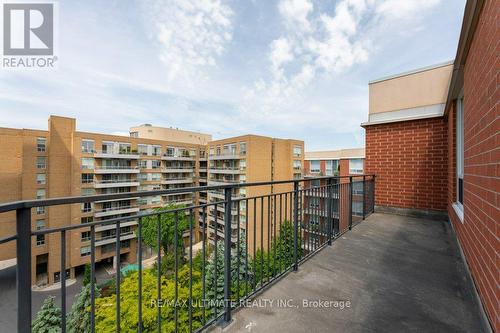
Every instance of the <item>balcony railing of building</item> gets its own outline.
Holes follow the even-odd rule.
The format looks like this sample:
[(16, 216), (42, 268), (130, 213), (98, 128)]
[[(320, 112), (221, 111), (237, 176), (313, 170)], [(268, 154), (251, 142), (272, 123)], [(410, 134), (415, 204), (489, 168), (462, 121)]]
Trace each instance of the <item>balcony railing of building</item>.
[[(175, 331), (198, 332), (217, 322), (229, 322), (234, 309), (292, 271), (296, 271), (302, 263), (337, 239), (374, 210), (375, 175), (363, 175), (340, 180), (341, 176), (315, 178), (325, 180), (321, 186), (311, 186), (311, 178), (279, 181), (205, 186), (136, 192), (19, 201), (0, 205), (0, 214), (15, 214), (16, 234), (0, 239), (0, 244), (15, 241), (17, 260), (16, 274), (17, 290), (17, 332), (31, 332), (32, 304), (31, 286), (32, 268), (32, 240), (40, 235), (57, 235), (60, 239), (60, 271), (65, 271), (69, 264), (67, 242), (72, 233), (90, 230), (90, 261), (91, 273), (90, 284), (89, 331), (97, 332), (104, 319), (98, 316), (95, 290), (96, 272), (96, 229), (112, 224), (115, 257), (120, 258), (122, 246), (122, 227), (136, 221), (137, 225), (125, 237), (136, 238), (137, 248), (141, 249), (143, 244), (143, 225), (153, 221), (157, 240), (157, 261), (165, 255), (161, 250), (163, 217), (170, 221), (169, 230), (173, 230), (172, 243), (168, 245), (173, 253), (172, 273), (167, 281), (160, 268), (147, 273), (142, 264), (142, 251), (138, 251), (137, 266), (137, 289), (133, 295), (137, 308), (136, 316), (125, 320), (122, 305), (123, 297), (121, 283), (130, 276), (122, 276), (119, 269), (115, 275), (115, 298), (105, 306), (115, 308), (112, 328), (108, 317), (106, 330), (146, 332), (159, 331), (168, 324)], [(163, 195), (185, 195), (208, 191), (222, 191), (225, 199), (203, 204), (139, 212), (134, 215), (43, 229), (32, 230), (31, 217), (32, 208), (90, 203), (99, 201)], [(288, 189), (250, 197), (233, 197), (233, 192), (246, 187), (268, 187), (279, 184)], [(245, 212), (236, 216), (237, 228), (231, 223), (218, 224), (218, 215), (210, 224), (218, 228), (217, 233), (208, 231), (208, 211), (218, 211), (218, 207), (224, 207), (224, 221), (233, 221), (233, 209)], [(66, 308), (67, 296), (65, 276), (60, 281), (61, 307), (61, 332), (67, 331)], [(311, 191), (324, 193), (323, 203), (307, 216), (303, 211)], [(353, 186), (360, 183), (364, 194), (356, 196), (363, 208), (362, 216), (353, 215)], [(154, 307), (157, 321), (143, 320), (143, 312)], [(173, 299), (161, 299), (167, 283), (175, 290)], [(143, 286), (144, 273), (155, 275), (156, 285)], [(195, 261), (194, 241), (199, 234), (201, 239)], [(181, 219), (188, 219), (186, 229), (179, 230)], [(189, 239), (187, 246), (179, 239), (186, 234)], [(143, 296), (155, 287), (153, 298)], [(179, 263), (179, 257), (185, 257), (186, 263)], [(198, 216), (203, 223), (198, 224)], [(336, 199), (334, 193), (340, 194)]]

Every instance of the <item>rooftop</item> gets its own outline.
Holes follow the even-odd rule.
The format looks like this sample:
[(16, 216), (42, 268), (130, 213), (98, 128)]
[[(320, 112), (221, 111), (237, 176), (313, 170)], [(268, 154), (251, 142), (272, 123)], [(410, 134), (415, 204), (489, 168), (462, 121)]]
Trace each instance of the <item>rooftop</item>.
[[(375, 213), (312, 258), (301, 265), (297, 273), (291, 273), (259, 296), (257, 300), (292, 300), (299, 308), (289, 308), (276, 306), (243, 308), (234, 314), (234, 320), (224, 332), (239, 332), (243, 331), (260, 332), (328, 332), (482, 332), (487, 331), (481, 324), (479, 308), (452, 230), (448, 222), (385, 214)], [(303, 300), (350, 301), (350, 307), (341, 308), (305, 308), (301, 305)]]
[(305, 152), (305, 160), (315, 160), (338, 159), (361, 158), (365, 158), (365, 148), (352, 148), (350, 149), (333, 150), (327, 151), (315, 151)]

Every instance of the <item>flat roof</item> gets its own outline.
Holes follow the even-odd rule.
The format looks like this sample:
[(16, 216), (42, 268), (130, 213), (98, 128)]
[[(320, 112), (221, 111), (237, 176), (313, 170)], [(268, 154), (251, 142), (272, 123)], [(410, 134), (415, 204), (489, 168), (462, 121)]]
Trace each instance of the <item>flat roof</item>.
[(453, 65), (454, 61), (450, 59), (450, 61), (423, 67), (396, 74), (369, 81), (369, 84), (372, 84), (385, 81), (414, 74), (427, 71), (446, 66)]

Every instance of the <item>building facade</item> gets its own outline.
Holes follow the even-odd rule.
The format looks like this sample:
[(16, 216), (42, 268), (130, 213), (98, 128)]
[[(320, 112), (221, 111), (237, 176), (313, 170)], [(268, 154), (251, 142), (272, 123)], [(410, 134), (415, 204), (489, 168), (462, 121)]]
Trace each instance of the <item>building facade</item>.
[[(250, 135), (211, 142), (207, 145), (180, 142), (185, 139), (184, 133), (170, 141), (142, 138), (140, 134), (128, 137), (76, 131), (76, 119), (55, 116), (51, 116), (48, 123), (48, 131), (37, 130), (0, 128), (0, 140), (5, 149), (5, 163), (0, 166), (0, 176), (3, 186), (0, 192), (0, 202), (73, 196), (105, 194), (184, 188), (196, 186), (279, 180), (288, 180), (301, 175), (303, 159), (303, 142)], [(121, 217), (131, 219), (120, 224), (120, 239), (122, 247), (120, 258), (116, 258), (116, 224), (96, 225), (96, 262), (108, 262), (116, 267), (123, 262), (134, 263), (137, 257), (136, 234), (137, 219), (132, 218), (139, 212), (162, 207), (169, 204), (180, 204), (188, 206), (224, 200), (224, 193), (213, 191), (209, 193), (205, 191), (143, 197), (135, 196), (126, 199), (97, 201), (80, 205), (53, 206), (46, 209), (39, 207), (32, 210), (32, 230), (60, 227), (70, 224), (80, 224)], [(61, 238), (57, 235), (38, 235), (33, 241), (32, 260), (32, 284), (51, 284), (60, 280)], [(69, 232), (66, 241), (67, 277), (74, 277), (77, 270), (90, 261), (90, 228)], [(219, 238), (223, 238), (224, 204), (219, 204), (216, 209), (212, 206), (194, 211), (194, 242), (199, 241), (206, 221), (208, 239), (213, 242), (217, 229)], [(233, 192), (235, 199), (270, 193), (267, 187), (246, 187), (242, 186)], [(0, 220), (2, 224), (1, 237), (15, 234), (15, 215), (1, 214)], [(244, 226), (247, 218), (246, 201), (241, 201), (239, 210), (233, 209), (233, 236), (239, 228), (236, 222), (240, 218), (240, 226)], [(15, 244), (11, 242), (0, 246), (0, 261), (15, 259)], [(281, 192), (286, 186), (281, 186), (271, 190)], [(220, 219), (215, 223), (215, 215)], [(170, 135), (177, 133), (169, 131)]]
[[(244, 231), (248, 239), (248, 250), (250, 254), (256, 249), (261, 247), (260, 242), (267, 245), (268, 237), (268, 230), (273, 229), (273, 216), (265, 216), (261, 219), (262, 209), (264, 204), (264, 211), (269, 211), (278, 215), (280, 206), (271, 199), (261, 202), (246, 198), (251, 198), (272, 193), (281, 193), (293, 190), (293, 184), (285, 184), (269, 186), (257, 186), (245, 187), (244, 183), (285, 180), (300, 178), (304, 159), (304, 143), (298, 140), (280, 139), (254, 135), (247, 135), (209, 142), (208, 150), (208, 185), (240, 184), (239, 188), (234, 189), (232, 194), (235, 199), (239, 200), (239, 204), (235, 204), (232, 210), (232, 239), (234, 243), (237, 239), (238, 228)], [(224, 205), (217, 205), (217, 210), (211, 205), (208, 214), (208, 220), (209, 240), (214, 243), (215, 238), (224, 239)], [(224, 191), (211, 191), (207, 193), (208, 203), (216, 203), (224, 200)], [(267, 210), (267, 205), (271, 205), (271, 210)], [(261, 223), (256, 223), (256, 216)], [(273, 205), (278, 205), (275, 210)]]
[[(5, 150), (5, 162), (0, 168), (0, 175), (3, 185), (0, 191), (0, 202), (34, 199), (126, 192), (133, 192), (195, 186), (199, 184), (198, 174), (199, 154), (205, 150), (205, 146), (166, 141), (81, 132), (77, 131), (75, 119), (50, 116), (48, 131), (0, 128), (0, 138)], [(32, 229), (52, 228), (72, 224), (83, 224), (93, 221), (132, 216), (140, 211), (157, 208), (172, 203), (189, 205), (195, 203), (197, 198), (190, 194), (146, 197), (132, 197), (125, 200), (107, 200), (79, 205), (54, 206), (47, 209), (40, 207), (32, 210)], [(60, 281), (60, 261), (61, 241), (59, 235), (39, 235), (33, 240), (32, 263), (32, 281), (38, 285)], [(80, 229), (67, 235), (67, 277), (74, 277), (76, 268), (90, 262), (90, 230)], [(109, 261), (116, 267), (118, 262), (115, 256), (116, 226), (111, 224), (96, 227), (96, 261)], [(120, 236), (122, 248), (120, 262), (136, 262), (136, 231), (137, 219), (121, 223)], [(4, 214), (1, 218), (3, 236), (15, 234), (15, 217)], [(0, 260), (15, 259), (15, 246), (12, 242), (1, 246)]]
[(449, 220), (457, 236), (459, 245), (487, 317), (494, 331), (500, 331), (500, 266), (497, 261), (500, 256), (500, 172), (500, 132), (499, 89), (500, 31), (497, 26), (500, 13), (500, 2), (492, 0), (467, 1), (457, 53), (454, 62), (399, 75), (370, 83), (370, 110), (368, 122), (362, 124), (366, 131), (366, 172), (377, 174), (376, 195), (377, 209), (396, 211), (400, 213), (433, 216)]
[(182, 130), (175, 128), (169, 128), (153, 126), (150, 124), (145, 124), (130, 128), (130, 136), (136, 138), (141, 138), (159, 140), (164, 141), (185, 143), (199, 145), (205, 145), (212, 141), (212, 135), (198, 132)]
[[(356, 176), (364, 175), (364, 168), (365, 152), (364, 148), (357, 148), (328, 151), (305, 152), (305, 156), (303, 177), (306, 179), (327, 176), (347, 177), (334, 180), (335, 185), (333, 189), (334, 200), (333, 201), (333, 214), (332, 219), (339, 224), (339, 230), (344, 230), (348, 227), (347, 222), (349, 221), (348, 214), (352, 212), (352, 216), (354, 223), (363, 218), (363, 194), (365, 190), (361, 182), (356, 182)], [(327, 216), (326, 191), (327, 181), (322, 179), (316, 179), (304, 182), (304, 189), (305, 187), (303, 202), (304, 225), (305, 225), (304, 231), (305, 243), (321, 244), (325, 241), (327, 226)], [(349, 180), (348, 176), (353, 176), (353, 182), (352, 211), (349, 208), (348, 200), (343, 200), (350, 195), (348, 186)]]

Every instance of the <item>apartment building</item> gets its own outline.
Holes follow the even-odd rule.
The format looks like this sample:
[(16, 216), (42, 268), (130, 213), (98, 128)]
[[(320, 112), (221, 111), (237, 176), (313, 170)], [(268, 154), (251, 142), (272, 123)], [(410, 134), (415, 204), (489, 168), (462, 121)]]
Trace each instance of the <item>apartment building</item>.
[[(296, 140), (280, 139), (254, 135), (246, 135), (210, 142), (208, 150), (208, 185), (241, 184), (239, 188), (233, 190), (233, 198), (238, 199), (251, 198), (270, 193), (280, 193), (293, 190), (293, 184), (247, 187), (243, 184), (264, 181), (288, 180), (301, 177), (304, 155), (304, 142)], [(255, 225), (254, 217), (261, 216), (263, 204), (265, 211), (269, 204), (273, 207), (278, 204), (270, 200), (262, 203), (251, 200), (241, 200), (239, 206), (235, 205), (232, 210), (232, 241), (236, 242), (238, 229), (245, 230), (248, 238), (248, 251), (252, 254), (254, 249), (260, 248), (260, 242), (268, 243), (267, 229), (275, 227), (268, 224), (273, 222), (273, 216), (265, 216), (261, 224)], [(224, 239), (224, 205), (218, 205), (217, 210), (211, 205), (208, 214), (208, 231), (209, 240), (213, 243), (216, 238)], [(224, 200), (224, 191), (209, 191), (207, 195), (208, 203), (214, 203)], [(263, 233), (263, 237), (254, 237)], [(280, 214), (278, 208), (276, 214)], [(248, 230), (245, 229), (248, 224)]]
[[(76, 131), (76, 119), (52, 116), (48, 120), (48, 131), (36, 130), (0, 128), (0, 140), (5, 161), (0, 167), (0, 177), (2, 185), (0, 192), (0, 202), (6, 202), (27, 199), (145, 191), (194, 186), (199, 184), (198, 174), (199, 154), (205, 151), (205, 146), (189, 143), (179, 143), (183, 138), (170, 141), (81, 132)], [(171, 203), (193, 204), (197, 199), (190, 194), (144, 197), (132, 197), (125, 200), (108, 200), (79, 205), (54, 206), (47, 209), (40, 207), (32, 210), (32, 229), (51, 228), (70, 224), (83, 224), (93, 221), (132, 216), (143, 210), (153, 209)], [(60, 278), (60, 262), (61, 240), (58, 234), (33, 238), (32, 263), (32, 282), (40, 284), (57, 282)], [(90, 261), (90, 230), (69, 232), (67, 238), (67, 277), (73, 277), (76, 269)], [(119, 260), (115, 257), (116, 225), (96, 226), (96, 261), (108, 261), (116, 266)], [(120, 236), (122, 249), (119, 262), (136, 262), (136, 238), (135, 231), (137, 220), (121, 223)], [(2, 237), (15, 234), (15, 216), (4, 214), (0, 217)], [(15, 243), (0, 245), (0, 260), (15, 259)]]
[(423, 215), (448, 220), (457, 236), (459, 245), (487, 317), (494, 331), (500, 331), (499, 283), (500, 269), (498, 262), (500, 251), (498, 234), (500, 223), (500, 171), (499, 55), (500, 31), (497, 26), (500, 13), (500, 2), (492, 0), (467, 1), (457, 52), (454, 61), (395, 75), (370, 82), (369, 87), (370, 100), (368, 121), (362, 124), (366, 132), (366, 172), (377, 174), (376, 195), (376, 209), (414, 215)]
[[(344, 177), (351, 176), (355, 177), (364, 174), (364, 166), (365, 152), (364, 148), (354, 148), (337, 150), (305, 152), (303, 176), (306, 179), (327, 176), (337, 176)], [(310, 241), (314, 244), (320, 244), (325, 241), (326, 233), (320, 230), (327, 230), (326, 190), (327, 180), (316, 180), (305, 181), (304, 185), (305, 189), (312, 189), (304, 191), (303, 207), (304, 221), (305, 228), (304, 233), (306, 244)], [(341, 185), (349, 182), (349, 178), (341, 178), (333, 181), (339, 185), (334, 187), (333, 216), (333, 220), (343, 224), (338, 227), (341, 231), (347, 227), (348, 216), (349, 212), (348, 201), (340, 199), (349, 196), (349, 188), (345, 185)], [(365, 190), (362, 182), (356, 182), (355, 178), (353, 184), (352, 213), (354, 222), (362, 218), (363, 214), (363, 194)], [(342, 213), (344, 218), (339, 218)]]

